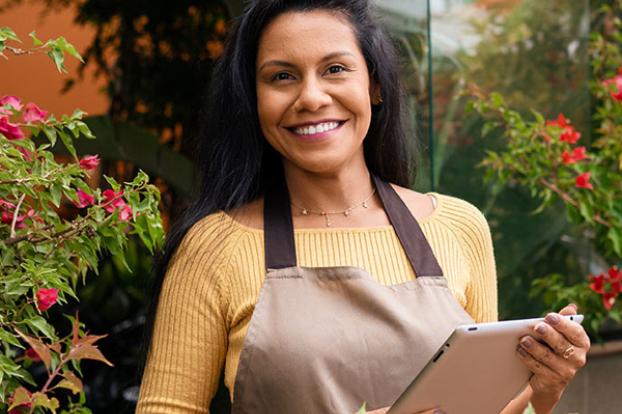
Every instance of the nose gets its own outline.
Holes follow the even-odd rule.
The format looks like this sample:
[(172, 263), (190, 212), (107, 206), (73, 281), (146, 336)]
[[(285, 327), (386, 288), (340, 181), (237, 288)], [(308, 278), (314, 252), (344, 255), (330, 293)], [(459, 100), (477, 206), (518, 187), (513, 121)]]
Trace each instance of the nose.
[(327, 92), (319, 80), (312, 77), (309, 77), (302, 82), (295, 102), (294, 103), (293, 109), (297, 112), (305, 111), (314, 112), (326, 105), (330, 104), (331, 100), (331, 96)]

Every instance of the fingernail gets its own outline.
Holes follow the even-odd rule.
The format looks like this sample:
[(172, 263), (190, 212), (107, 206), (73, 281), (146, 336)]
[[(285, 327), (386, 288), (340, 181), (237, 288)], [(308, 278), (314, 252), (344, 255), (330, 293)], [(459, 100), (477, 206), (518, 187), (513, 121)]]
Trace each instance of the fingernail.
[(531, 340), (528, 338), (524, 338), (520, 341), (520, 345), (521, 345), (526, 348), (530, 348), (532, 344), (531, 345)]
[(517, 352), (522, 356), (527, 356), (527, 352), (523, 347), (519, 345), (517, 348)]
[(435, 409), (433, 412), (433, 414), (446, 414), (445, 411), (444, 411), (440, 409)]
[(550, 313), (546, 315), (545, 320), (548, 323), (552, 325), (555, 325), (559, 323), (560, 319), (558, 315), (553, 313)]
[(538, 334), (543, 334), (545, 333), (547, 328), (545, 324), (539, 323), (541, 324), (536, 325), (535, 330)]

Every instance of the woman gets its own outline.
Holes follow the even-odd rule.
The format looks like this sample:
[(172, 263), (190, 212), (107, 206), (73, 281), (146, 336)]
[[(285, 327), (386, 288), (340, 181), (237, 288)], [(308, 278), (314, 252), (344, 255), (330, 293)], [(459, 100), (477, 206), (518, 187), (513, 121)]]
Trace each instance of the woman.
[[(203, 192), (177, 228), (170, 234), (160, 271), (164, 277), (137, 413), (204, 413), (217, 404), (231, 402), (234, 413), (351, 413), (366, 402), (368, 408), (384, 412), (458, 323), (496, 320), (496, 281), (491, 239), (485, 220), (476, 208), (461, 200), (437, 194), (421, 194), (408, 189), (412, 173), (393, 49), (387, 35), (377, 26), (366, 0), (256, 0), (247, 10), (233, 32), (215, 72), (206, 130), (201, 136), (200, 162), (203, 168)], [(534, 374), (529, 388), (503, 411), (520, 413), (530, 399), (538, 413), (550, 412), (579, 367), (583, 365), (589, 342), (584, 331), (551, 314), (516, 350)], [(575, 313), (571, 305), (561, 313)]]

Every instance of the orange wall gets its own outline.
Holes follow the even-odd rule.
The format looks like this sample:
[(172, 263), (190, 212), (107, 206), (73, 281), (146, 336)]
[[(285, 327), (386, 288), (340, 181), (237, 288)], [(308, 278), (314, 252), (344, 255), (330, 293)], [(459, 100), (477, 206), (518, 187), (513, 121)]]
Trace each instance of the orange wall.
[[(66, 79), (77, 75), (77, 67), (82, 63), (71, 57), (67, 57), (66, 62), (68, 74), (60, 74), (50, 58), (43, 54), (15, 56), (10, 52), (4, 51), (9, 60), (0, 58), (0, 95), (16, 95), (26, 102), (31, 101), (36, 103), (42, 108), (56, 115), (71, 114), (76, 107), (92, 115), (105, 113), (108, 107), (108, 98), (102, 90), (106, 82), (102, 79), (94, 80), (92, 67), (85, 74), (84, 80), (78, 80), (69, 92), (60, 94)], [(73, 23), (74, 10), (49, 10), (44, 14), (45, 6), (40, 2), (24, 1), (20, 4), (0, 13), (0, 26), (10, 26), (22, 41), (21, 48), (28, 48), (32, 45), (28, 34), (36, 29), (37, 37), (43, 41), (63, 35), (82, 54), (92, 39), (94, 31), (88, 27), (80, 27)]]

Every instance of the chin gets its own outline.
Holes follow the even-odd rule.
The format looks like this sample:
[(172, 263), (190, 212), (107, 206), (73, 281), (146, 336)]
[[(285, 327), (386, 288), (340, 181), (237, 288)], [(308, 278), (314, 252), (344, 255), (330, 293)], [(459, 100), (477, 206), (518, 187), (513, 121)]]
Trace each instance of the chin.
[(331, 175), (339, 171), (346, 164), (345, 160), (329, 159), (324, 157), (316, 159), (294, 160), (288, 160), (288, 163), (293, 167), (311, 173), (321, 175)]

